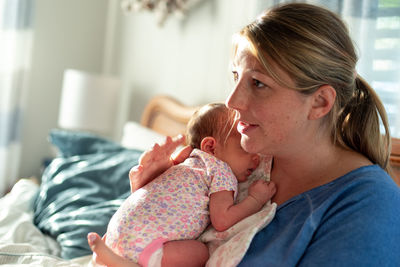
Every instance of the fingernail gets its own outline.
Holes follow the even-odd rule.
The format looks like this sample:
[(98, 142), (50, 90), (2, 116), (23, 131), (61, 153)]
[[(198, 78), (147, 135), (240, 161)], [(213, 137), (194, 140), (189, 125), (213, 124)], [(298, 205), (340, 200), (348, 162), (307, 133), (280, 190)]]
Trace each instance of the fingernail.
[(96, 239), (97, 238), (95, 234), (93, 233), (89, 233), (88, 236), (89, 241), (94, 242)]

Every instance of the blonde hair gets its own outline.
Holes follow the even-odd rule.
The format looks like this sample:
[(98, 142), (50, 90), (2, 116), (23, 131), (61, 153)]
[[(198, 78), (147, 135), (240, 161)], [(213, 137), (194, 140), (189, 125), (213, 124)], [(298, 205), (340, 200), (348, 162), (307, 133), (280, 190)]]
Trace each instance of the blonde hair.
[(223, 103), (212, 103), (204, 106), (197, 110), (193, 115), (189, 121), (187, 127), (186, 139), (188, 144), (193, 148), (200, 149), (201, 142), (204, 138), (209, 136), (214, 138), (223, 145), (226, 141), (232, 130), (235, 123), (235, 118), (236, 112), (232, 109), (227, 108)]
[[(234, 42), (235, 54), (240, 42), (244, 40), (249, 44), (249, 50), (259, 61), (271, 77), (280, 84), (307, 95), (315, 92), (320, 86), (328, 84), (336, 90), (336, 98), (334, 106), (324, 120), (324, 124), (331, 132), (333, 143), (363, 154), (372, 162), (379, 165), (389, 173), (390, 140), (391, 141), (386, 113), (382, 103), (375, 92), (366, 81), (356, 74), (355, 66), (358, 59), (351, 39), (347, 27), (337, 15), (326, 9), (309, 4), (293, 3), (276, 7), (264, 13), (252, 23), (248, 25), (238, 33), (239, 37)], [(291, 87), (277, 75), (275, 70), (270, 62), (275, 64), (281, 69), (288, 73), (295, 83), (295, 87)], [(383, 137), (380, 132), (380, 119), (385, 129)]]

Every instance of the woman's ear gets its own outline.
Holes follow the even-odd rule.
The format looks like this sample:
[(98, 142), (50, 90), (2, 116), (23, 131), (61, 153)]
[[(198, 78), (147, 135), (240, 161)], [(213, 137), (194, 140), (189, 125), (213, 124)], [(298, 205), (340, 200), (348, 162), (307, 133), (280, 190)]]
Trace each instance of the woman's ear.
[(215, 138), (213, 137), (206, 137), (201, 141), (200, 148), (201, 150), (210, 154), (215, 155), (215, 151), (216, 145), (217, 143)]
[(315, 91), (312, 95), (312, 105), (307, 119), (314, 120), (318, 119), (326, 115), (332, 108), (335, 102), (336, 96), (336, 91), (332, 86), (328, 85), (323, 85)]

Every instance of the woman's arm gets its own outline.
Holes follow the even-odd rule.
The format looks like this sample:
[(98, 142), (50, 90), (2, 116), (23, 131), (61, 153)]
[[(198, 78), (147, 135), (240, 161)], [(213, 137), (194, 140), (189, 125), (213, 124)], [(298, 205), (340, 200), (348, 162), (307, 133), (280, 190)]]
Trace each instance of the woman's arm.
[(160, 144), (155, 144), (151, 149), (147, 151), (142, 154), (139, 160), (139, 165), (135, 166), (130, 170), (129, 175), (131, 190), (133, 192), (150, 182), (156, 177), (175, 164), (178, 164), (182, 162), (191, 154), (192, 148), (187, 146), (182, 149), (174, 155), (172, 155), (178, 146), (184, 144), (185, 136), (180, 135), (174, 138), (167, 137), (164, 143)]
[(218, 231), (224, 231), (226, 230), (241, 220), (259, 211), (267, 201), (271, 199), (277, 190), (274, 183), (260, 180), (256, 180), (249, 188), (248, 196), (242, 201), (235, 205), (232, 191), (221, 191), (211, 194), (210, 199), (210, 215), (212, 226)]

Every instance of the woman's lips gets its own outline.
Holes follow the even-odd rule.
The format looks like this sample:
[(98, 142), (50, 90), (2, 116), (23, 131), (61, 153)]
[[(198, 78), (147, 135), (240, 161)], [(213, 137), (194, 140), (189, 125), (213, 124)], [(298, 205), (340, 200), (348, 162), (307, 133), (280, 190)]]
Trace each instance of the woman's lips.
[(257, 127), (257, 125), (253, 124), (246, 123), (241, 121), (240, 120), (237, 126), (237, 129), (239, 133), (243, 134), (247, 133), (251, 130)]

